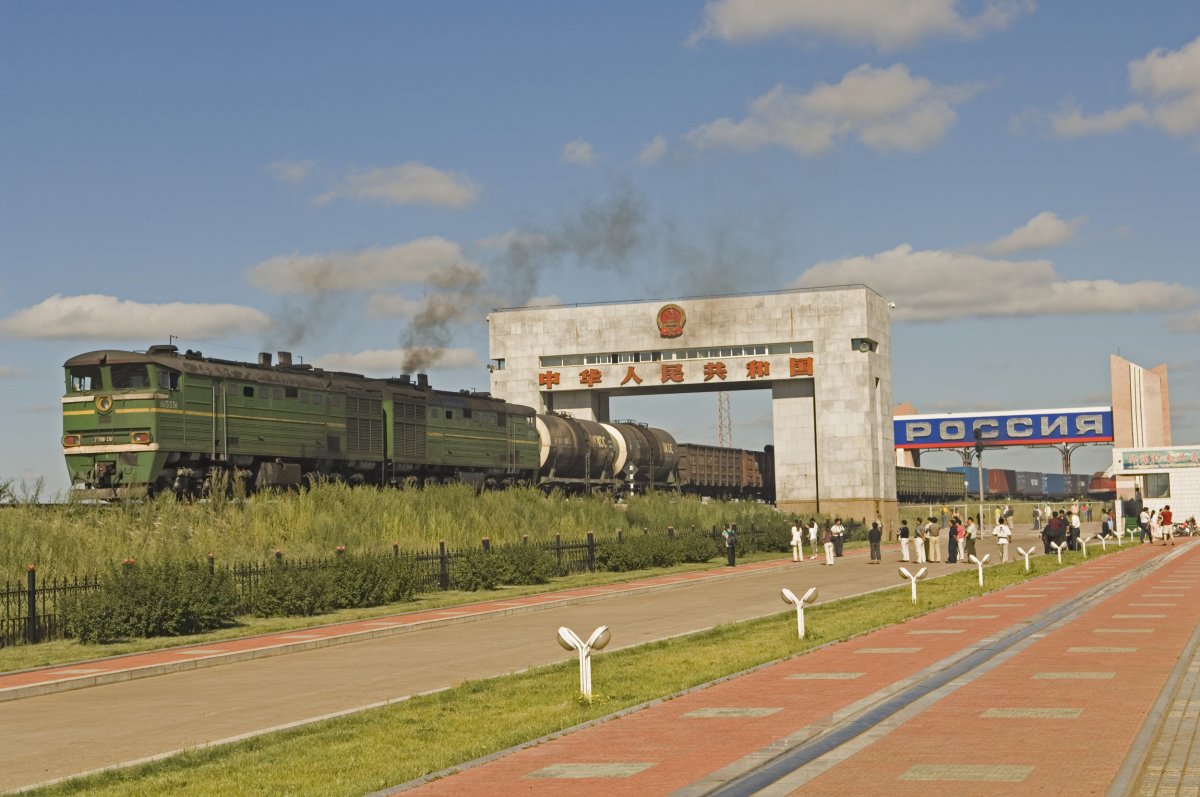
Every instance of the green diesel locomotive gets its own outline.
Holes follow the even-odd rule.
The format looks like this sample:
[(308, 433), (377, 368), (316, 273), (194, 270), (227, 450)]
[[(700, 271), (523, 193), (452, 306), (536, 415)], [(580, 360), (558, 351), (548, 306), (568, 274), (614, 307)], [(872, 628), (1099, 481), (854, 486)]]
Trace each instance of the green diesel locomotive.
[(112, 499), (132, 490), (198, 496), (213, 476), (240, 476), (251, 489), (296, 487), (312, 476), (383, 485), (461, 481), (480, 488), (534, 482), (539, 466), (539, 439), (533, 409), (500, 401), (482, 393), (434, 391), (424, 378), (375, 379), (293, 363), (290, 354), (280, 351), (278, 362), (264, 352), (256, 364), (214, 359), (190, 350), (181, 354), (174, 345), (157, 345), (143, 353), (102, 349), (67, 360), (62, 443), (75, 497)]

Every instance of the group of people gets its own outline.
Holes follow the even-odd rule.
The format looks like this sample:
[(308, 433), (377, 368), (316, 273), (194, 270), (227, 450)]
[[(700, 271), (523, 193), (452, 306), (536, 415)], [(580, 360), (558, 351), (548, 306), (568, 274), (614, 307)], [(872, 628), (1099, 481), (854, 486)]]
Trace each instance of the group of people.
[(1152, 543), (1159, 539), (1163, 545), (1174, 545), (1174, 521), (1173, 514), (1169, 505), (1165, 505), (1162, 510), (1155, 511), (1143, 506), (1138, 516), (1139, 536), (1140, 543)]
[[(812, 553), (809, 559), (818, 559), (817, 545), (820, 538), (824, 549), (826, 566), (833, 566), (836, 558), (842, 556), (846, 531), (840, 517), (822, 528), (813, 517), (804, 525), (797, 519), (791, 527), (791, 544), (794, 562), (804, 560), (804, 544), (806, 537)], [(915, 562), (921, 563), (942, 561), (941, 534), (942, 528), (935, 517), (931, 516), (915, 528), (910, 527), (907, 520), (902, 520), (898, 534), (902, 561), (913, 561), (911, 555), (915, 552)], [(976, 546), (981, 534), (975, 520), (969, 516), (965, 522), (957, 513), (952, 513), (947, 528), (947, 563), (969, 563), (971, 557), (977, 556)], [(869, 564), (882, 563), (883, 520), (877, 518), (868, 530)], [(1012, 535), (1006, 516), (1002, 515), (991, 532), (1001, 547), (1003, 563), (1009, 561), (1008, 548)]]
[(823, 530), (818, 524), (815, 518), (811, 518), (803, 528), (799, 520), (795, 521), (791, 529), (791, 544), (794, 561), (802, 561), (804, 557), (804, 540), (806, 536), (812, 552), (810, 559), (818, 559), (817, 548), (819, 538), (823, 546), (825, 557), (824, 565), (833, 566), (835, 558), (843, 556), (843, 552), (846, 530), (840, 517), (831, 522), (825, 522)]
[[(942, 532), (947, 537), (946, 563), (969, 563), (971, 557), (977, 556), (976, 547), (981, 534), (976, 518), (968, 516), (965, 520), (956, 512), (943, 507), (941, 523), (933, 514), (910, 527), (908, 520), (902, 520), (898, 533), (902, 562), (942, 562)], [(826, 566), (832, 566), (836, 558), (843, 556), (843, 547), (847, 532), (840, 517), (820, 525), (814, 517), (804, 523), (796, 519), (791, 528), (793, 560), (799, 562), (805, 559), (804, 546), (806, 538), (811, 550), (810, 560), (818, 559), (818, 544), (823, 546)], [(1034, 508), (1034, 527), (1040, 529), (1045, 554), (1052, 553), (1052, 544), (1075, 551), (1081, 548), (1081, 521), (1085, 516), (1084, 506), (1074, 503), (1057, 511), (1049, 506)], [(1139, 540), (1143, 543), (1160, 542), (1164, 545), (1174, 545), (1175, 524), (1170, 505), (1156, 511), (1143, 506), (1138, 515)], [(995, 524), (991, 531), (1001, 549), (1001, 562), (1010, 562), (1009, 549), (1012, 538), (1012, 510), (1006, 506), (995, 509)], [(876, 517), (867, 534), (870, 549), (869, 564), (880, 563), (884, 522)], [(1108, 537), (1116, 534), (1117, 519), (1113, 507), (1103, 507), (1100, 536)], [(1189, 531), (1197, 525), (1190, 517), (1187, 524)]]
[[(934, 516), (930, 516), (914, 529), (910, 529), (906, 520), (902, 520), (900, 529), (901, 561), (910, 561), (910, 544), (914, 546), (917, 563), (942, 562), (941, 535), (943, 528)], [(945, 527), (947, 539), (947, 554), (946, 563), (970, 563), (971, 557), (977, 557), (977, 545), (981, 532), (975, 518), (970, 516), (964, 521), (958, 513), (952, 512)], [(1009, 561), (1008, 548), (1012, 535), (1006, 514), (1002, 513), (997, 516), (995, 525), (991, 532), (1001, 547), (1003, 563)]]

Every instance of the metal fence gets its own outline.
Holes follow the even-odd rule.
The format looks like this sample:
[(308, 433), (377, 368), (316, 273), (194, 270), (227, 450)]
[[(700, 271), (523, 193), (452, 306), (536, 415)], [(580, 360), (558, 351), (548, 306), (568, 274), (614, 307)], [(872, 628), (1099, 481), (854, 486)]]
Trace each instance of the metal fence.
[[(39, 580), (37, 570), (31, 566), (22, 580), (0, 582), (0, 647), (66, 638), (62, 608), (68, 597), (104, 590), (104, 578), (99, 575), (88, 575)], [(448, 549), (443, 541), (435, 551), (403, 551), (395, 544), (390, 552), (376, 555), (385, 557), (404, 558), (417, 570), (417, 592), (445, 591), (453, 588), (452, 575), (455, 561), (478, 549)], [(283, 566), (290, 569), (319, 570), (335, 567), (343, 551), (339, 549), (338, 555), (329, 558), (289, 559), (277, 550), (274, 561), (223, 565), (233, 578), (241, 612), (247, 612), (252, 605), (256, 588), (265, 574)], [(612, 537), (599, 541), (591, 531), (584, 540), (565, 541), (557, 534), (551, 542), (530, 543), (527, 537), (517, 545), (533, 545), (554, 556), (557, 573), (564, 574), (595, 571), (598, 546), (606, 543), (621, 543), (627, 535), (619, 529)], [(739, 547), (756, 548), (756, 539), (767, 532), (753, 527), (743, 532)], [(716, 541), (721, 539), (720, 530), (677, 532), (670, 526), (665, 534), (672, 538), (686, 534), (697, 534)], [(500, 551), (485, 538), (480, 545), (484, 552)], [(219, 566), (211, 556), (207, 561), (211, 573)], [(650, 534), (644, 528), (641, 535)]]

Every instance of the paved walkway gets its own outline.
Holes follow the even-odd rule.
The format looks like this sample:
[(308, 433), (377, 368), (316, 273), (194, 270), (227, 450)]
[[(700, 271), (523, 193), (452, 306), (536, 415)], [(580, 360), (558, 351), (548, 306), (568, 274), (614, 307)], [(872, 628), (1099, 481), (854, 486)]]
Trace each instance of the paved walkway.
[[(380, 638), (413, 631), (558, 606), (584, 603), (617, 595), (630, 595), (690, 584), (700, 584), (778, 569), (793, 564), (786, 560), (778, 559), (738, 565), (734, 568), (708, 570), (646, 578), (623, 583), (550, 592), (530, 596), (498, 599), (445, 608), (410, 612), (198, 645), (184, 645), (145, 652), (0, 674), (0, 702), (178, 672)], [(852, 560), (865, 554), (862, 550), (849, 552)]]
[[(1200, 657), (1200, 543), (1190, 540), (1173, 548), (1136, 546), (849, 641), (833, 645), (575, 733), (538, 743), (433, 782), (397, 788), (417, 797), (489, 795), (620, 795), (690, 797), (701, 795), (954, 795), (1194, 795), (1200, 793)], [(602, 661), (595, 662), (594, 677), (602, 690)]]
[[(588, 632), (602, 623), (612, 626), (615, 649), (780, 612), (779, 587), (819, 585), (823, 598), (835, 599), (896, 584), (895, 569), (866, 566), (864, 550), (852, 550), (832, 568), (809, 561), (798, 565), (785, 559), (522, 598), (506, 599), (228, 642), (178, 648), (0, 676), (0, 759), (0, 792), (110, 767), (124, 765), (394, 702), (461, 683), (561, 661), (564, 656), (554, 633), (562, 625)], [(956, 566), (942, 564), (930, 569), (934, 575), (952, 572)]]
[[(0, 792), (149, 759), (392, 702), (459, 683), (563, 660), (554, 638), (554, 629), (563, 624), (585, 633), (602, 623), (613, 627), (614, 649), (779, 612), (779, 587), (801, 590), (818, 585), (823, 601), (897, 585), (895, 546), (887, 546), (884, 568), (865, 567), (865, 551), (852, 550), (832, 568), (785, 559), (522, 598), (503, 598), (460, 607), (410, 613), (201, 646), (193, 646), (0, 675)], [(895, 659), (889, 668), (851, 678), (839, 675), (792, 678), (784, 685), (801, 688), (833, 707), (844, 688), (871, 686), (866, 697), (905, 676), (912, 677), (940, 661), (875, 654), (878, 661)], [(908, 646), (934, 653), (959, 649), (989, 628), (980, 617), (966, 629), (946, 628)], [(1123, 568), (1164, 551), (1147, 547), (1118, 556)], [(963, 568), (940, 563), (928, 566), (933, 577)], [(1096, 574), (1115, 567), (1097, 559)], [(648, 767), (652, 781), (667, 768)], [(700, 745), (703, 760), (713, 762), (711, 751)], [(980, 552), (996, 554), (988, 540)], [(603, 791), (611, 794), (612, 782), (605, 778)]]

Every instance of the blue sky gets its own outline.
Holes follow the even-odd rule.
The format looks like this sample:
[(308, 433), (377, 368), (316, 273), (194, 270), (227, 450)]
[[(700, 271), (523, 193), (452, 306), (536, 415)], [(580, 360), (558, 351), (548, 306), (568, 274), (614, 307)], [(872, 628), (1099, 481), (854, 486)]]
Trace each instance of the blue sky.
[[(1169, 364), (1176, 443), (1200, 442), (1196, 341), (1200, 328), (1200, 178), (1200, 7), (1182, 0), (1037, 4), (1031, 0), (710, 0), (651, 3), (10, 3), (0, 6), (0, 412), (0, 479), (44, 479), (49, 493), (67, 488), (60, 438), (61, 363), (96, 347), (143, 349), (174, 335), (183, 347), (234, 360), (284, 348), (317, 365), (384, 376), (422, 366), (437, 387), (487, 389), (485, 313), (492, 307), (675, 297), (862, 282), (894, 300), (894, 396), (928, 412), (1108, 405), (1108, 355), (1118, 353), (1145, 367)], [(665, 426), (681, 440), (715, 443), (715, 399), (703, 394), (669, 406), (665, 399), (617, 401), (613, 413)], [(755, 391), (732, 394), (734, 444), (758, 448), (770, 441), (769, 399)], [(996, 467), (1056, 470), (1054, 451), (995, 453)], [(1075, 471), (1103, 469), (1110, 453), (1096, 446), (1075, 454)], [(959, 464), (944, 454), (927, 458), (927, 467)]]

